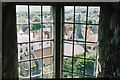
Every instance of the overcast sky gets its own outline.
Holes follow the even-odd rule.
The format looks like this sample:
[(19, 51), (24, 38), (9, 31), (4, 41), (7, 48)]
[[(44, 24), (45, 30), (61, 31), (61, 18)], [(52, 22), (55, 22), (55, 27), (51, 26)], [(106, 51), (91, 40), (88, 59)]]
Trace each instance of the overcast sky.
[[(16, 8), (16, 12), (18, 12), (19, 10), (19, 12), (23, 11), (27, 12), (28, 10), (28, 6), (26, 5), (17, 5)], [(40, 13), (41, 9), (41, 6), (30, 6), (30, 12), (35, 11), (39, 11)], [(46, 11), (44, 12), (49, 11), (50, 13), (50, 6), (43, 6), (43, 11)], [(67, 11), (71, 9), (74, 9), (74, 6), (65, 6), (65, 11)], [(92, 8), (99, 8), (101, 7), (96, 7), (90, 6), (89, 9)], [(86, 8), (86, 6), (79, 6), (78, 7), (82, 8)], [(76, 6), (76, 7), (77, 7), (77, 6)]]
[[(74, 11), (74, 6), (65, 6), (65, 11), (72, 9), (73, 9)], [(87, 6), (76, 6), (75, 8), (80, 7), (78, 8), (83, 8), (87, 9)], [(89, 6), (89, 9), (93, 8), (92, 9), (96, 8), (100, 9), (100, 7), (96, 6), (95, 7), (91, 6)]]
[[(23, 11), (27, 12), (28, 10), (28, 6), (26, 5), (17, 5), (16, 8), (16, 12), (20, 12)], [(40, 13), (41, 9), (41, 6), (30, 6), (30, 11), (39, 11)], [(43, 11), (49, 11), (50, 13), (50, 6), (43, 6)]]

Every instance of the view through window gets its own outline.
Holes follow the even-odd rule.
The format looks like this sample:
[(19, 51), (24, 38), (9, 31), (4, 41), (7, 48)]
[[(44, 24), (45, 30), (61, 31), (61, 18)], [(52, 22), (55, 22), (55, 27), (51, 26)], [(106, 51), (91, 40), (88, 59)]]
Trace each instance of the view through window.
[(53, 18), (52, 6), (44, 5), (37, 6), (31, 5), (16, 5), (16, 16), (17, 28), (17, 32), (18, 50), (18, 58), (19, 68), (18, 66), (19, 73), (19, 77), (20, 79), (25, 78), (31, 78), (35, 79), (40, 78), (52, 78), (53, 76), (53, 53), (54, 55), (53, 48), (53, 25), (54, 27)]
[(64, 20), (63, 25), (64, 23), (64, 30), (63, 28), (64, 33), (63, 44), (64, 48), (63, 53), (63, 77), (66, 78), (85, 78), (90, 77), (88, 78), (93, 78), (95, 77), (96, 67), (96, 55), (97, 49), (96, 51), (98, 40), (98, 35), (99, 19), (100, 7), (94, 6), (64, 6)]
[[(54, 54), (58, 54), (54, 52), (54, 43), (58, 44), (54, 42), (54, 37), (53, 37), (55, 33), (54, 24), (54, 15), (53, 6), (45, 5), (16, 5), (16, 21), (17, 31), (18, 51), (18, 65), (19, 77), (20, 79), (29, 78), (37, 79), (40, 78), (53, 78), (54, 76), (54, 64)], [(87, 77), (91, 78), (95, 78), (96, 72), (96, 57), (98, 42), (98, 35), (100, 8), (99, 6), (64, 6), (64, 11), (62, 18), (64, 19), (63, 24), (63, 37), (62, 42), (63, 40), (62, 66), (61, 64), (62, 70), (62, 77), (65, 78), (87, 78)], [(55, 17), (59, 16), (61, 15), (55, 15), (57, 16)]]

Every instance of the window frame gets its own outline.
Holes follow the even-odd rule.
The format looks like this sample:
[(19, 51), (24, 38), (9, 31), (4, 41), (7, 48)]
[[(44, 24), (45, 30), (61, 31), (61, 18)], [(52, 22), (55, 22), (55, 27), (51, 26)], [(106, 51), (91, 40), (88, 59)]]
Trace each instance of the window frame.
[[(14, 4), (17, 5), (47, 5), (54, 6), (54, 9), (53, 7), (55, 14), (54, 12), (55, 21), (54, 19), (55, 23), (54, 25), (55, 29), (55, 31), (54, 40), (55, 38), (54, 43), (54, 56), (53, 54), (54, 58), (54, 77), (52, 78), (63, 78), (62, 75), (63, 61), (62, 57), (63, 55), (63, 34), (64, 36), (63, 32), (64, 28), (63, 30), (63, 24), (62, 24), (64, 20), (63, 21), (64, 17), (63, 19), (64, 14), (63, 16), (64, 11), (62, 10), (64, 10), (64, 6), (99, 6), (101, 9), (101, 3), (95, 2), (89, 2), (91, 3), (85, 2), (78, 2), (80, 3), (76, 2), (68, 2), (70, 3), (66, 2), (27, 2), (21, 3), (23, 2), (18, 2)], [(59, 14), (62, 16), (57, 15)], [(59, 51), (59, 55), (58, 53)], [(58, 35), (60, 36), (57, 36)]]
[[(74, 52), (74, 44), (75, 40), (77, 42), (85, 42), (84, 56), (86, 56), (85, 52), (86, 54), (86, 46), (87, 44), (85, 43), (94, 43), (98, 45), (96, 46), (100, 45), (98, 43), (100, 42), (92, 42), (86, 41), (87, 35), (86, 37), (87, 33), (87, 26), (90, 25), (87, 23), (88, 21), (88, 8), (91, 7), (95, 7), (93, 6), (98, 7), (100, 7), (100, 11), (101, 9), (101, 4), (97, 3), (95, 4), (91, 2), (92, 3), (78, 3), (74, 2), (76, 3), (63, 3), (62, 6), (62, 14), (65, 14), (64, 13), (64, 6), (73, 6), (74, 8), (74, 21), (69, 23), (70, 22), (65, 22), (64, 20), (65, 16), (63, 15), (61, 16), (63, 16), (62, 23), (62, 27), (61, 25), (62, 29), (62, 32), (61, 30), (62, 36), (62, 44), (61, 42), (62, 46), (62, 51), (61, 56), (62, 54), (61, 67), (61, 73), (60, 77), (63, 78), (64, 77), (63, 74), (64, 70), (63, 69), (63, 61), (64, 57), (72, 58), (72, 72), (69, 73), (72, 73), (72, 77), (70, 78), (73, 78), (73, 58), (77, 58), (73, 56), (75, 55), (73, 55), (75, 53), (73, 52), (72, 52), (72, 56), (64, 56), (63, 52), (64, 54), (64, 41), (73, 41), (73, 48), (72, 48)], [(64, 25), (65, 23), (72, 24), (73, 24), (74, 29), (75, 27), (75, 23), (76, 25), (75, 20), (75, 6), (86, 6), (87, 8), (86, 18), (86, 24), (85, 22), (86, 28), (85, 37), (85, 41), (80, 41), (72, 39), (74, 40), (68, 40), (64, 39), (64, 31), (63, 33), (64, 29)], [(97, 70), (98, 62), (97, 61), (99, 52), (98, 52), (96, 54), (96, 59), (95, 60), (96, 64), (95, 75), (94, 77), (97, 77)], [(96, 25), (100, 26), (100, 15), (101, 15), (99, 11), (99, 23), (97, 24), (90, 24), (91, 25)], [(84, 68), (84, 70), (83, 78), (86, 78), (84, 76), (88, 76), (85, 74), (85, 67)], [(87, 60), (87, 58), (83, 58), (84, 60), (84, 66), (85, 66), (85, 62), (87, 62), (85, 60)], [(74, 31), (75, 31), (73, 28), (73, 33), (74, 34)], [(80, 24), (82, 23), (78, 23), (76, 24)], [(75, 36), (73, 35), (73, 38)], [(88, 59), (88, 60), (92, 60), (90, 59)], [(98, 29), (99, 31), (99, 26)], [(98, 34), (99, 36), (99, 33)], [(98, 48), (97, 50), (98, 51)]]
[[(43, 37), (42, 37), (42, 40), (39, 40), (39, 41), (33, 41), (33, 42), (31, 42), (31, 40), (30, 40), (30, 25), (33, 24), (30, 22), (30, 6), (41, 6), (41, 12), (40, 13), (42, 13), (42, 9), (44, 8), (42, 6), (52, 6), (54, 8), (54, 5), (51, 4), (43, 4), (43, 3), (40, 3), (39, 4), (37, 3), (37, 4), (31, 3), (31, 4), (22, 4), (20, 3), (20, 4), (16, 4), (15, 6), (17, 5), (24, 5), (27, 6), (27, 8), (28, 10), (27, 10), (28, 17), (27, 18), (28, 18), (28, 21), (27, 21), (28, 22), (27, 24), (29, 28), (29, 35), (28, 36), (29, 36), (29, 41), (28, 42), (17, 43), (17, 46), (19, 44), (21, 45), (21, 44), (28, 44), (29, 45), (29, 52), (30, 52), (30, 55), (31, 55), (31, 43), (36, 43), (36, 42), (40, 42), (42, 44), (41, 48), (42, 47), (42, 57), (41, 58), (35, 58), (35, 59), (32, 59), (31, 56), (29, 56), (29, 59), (28, 60), (23, 60), (18, 62), (18, 64), (23, 62), (24, 63), (24, 62), (29, 62), (30, 63), (29, 66), (30, 66), (30, 77), (29, 78), (32, 79), (32, 73), (31, 73), (31, 70), (32, 68), (31, 68), (31, 63), (32, 63), (32, 61), (37, 59), (42, 59), (42, 64), (43, 64), (43, 61), (44, 59), (53, 58), (53, 64), (54, 64), (54, 56), (55, 54), (54, 54), (54, 50), (53, 50), (53, 56), (50, 55), (50, 56), (45, 56), (45, 57), (43, 57), (43, 44), (44, 42), (49, 41), (51, 42), (52, 41), (54, 43), (54, 36), (53, 39), (45, 40), (43, 39)], [(54, 33), (54, 26), (56, 25), (54, 24), (54, 13), (53, 13), (53, 22), (49, 24), (53, 24), (52, 28), (53, 28), (53, 33)], [(41, 22), (43, 24), (43, 17), (42, 14), (41, 14), (41, 17), (40, 17), (42, 19)], [(42, 78), (43, 78), (43, 65), (42, 65)], [(43, 28), (42, 28), (42, 35), (43, 35)], [(53, 77), (54, 77), (54, 70), (53, 70)], [(20, 25), (16, 23), (16, 27), (17, 27), (17, 25)], [(49, 23), (49, 22), (45, 22), (45, 23)], [(54, 49), (54, 46), (53, 46), (53, 49)], [(19, 74), (18, 74), (19, 77)], [(53, 45), (55, 45), (53, 44)], [(55, 66), (53, 65), (53, 66)], [(54, 69), (54, 67), (53, 68)], [(17, 20), (17, 19), (16, 19)], [(51, 53), (51, 52), (50, 53)]]

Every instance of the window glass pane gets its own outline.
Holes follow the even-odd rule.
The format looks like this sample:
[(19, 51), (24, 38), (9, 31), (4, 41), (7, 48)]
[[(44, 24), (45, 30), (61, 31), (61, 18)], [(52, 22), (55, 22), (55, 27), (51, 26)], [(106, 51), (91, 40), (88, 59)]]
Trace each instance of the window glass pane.
[(44, 63), (43, 72), (43, 77), (46, 78), (53, 78), (53, 58), (47, 58), (43, 59)]
[(83, 73), (84, 75), (84, 59), (77, 58), (73, 58), (73, 72), (79, 74), (79, 75), (81, 78)]
[(86, 47), (87, 51), (87, 53), (94, 54), (93, 56), (95, 57), (97, 50), (97, 46), (99, 46), (95, 43), (87, 43)]
[(87, 28), (87, 41), (92, 42), (98, 42), (98, 25), (88, 25)]
[(90, 43), (92, 44), (88, 43), (87, 42), (86, 48), (87, 52), (86, 50), (86, 58), (89, 59), (96, 60), (96, 55), (97, 51), (96, 47), (97, 49), (97, 44)]
[(64, 14), (65, 18), (64, 21), (67, 22), (72, 22), (73, 24), (74, 20), (74, 6), (64, 6)]
[(42, 15), (43, 19), (43, 22), (53, 22), (53, 7), (51, 6), (44, 6), (42, 7), (43, 9), (43, 17)]
[(75, 23), (75, 28), (74, 39), (80, 41), (85, 41), (85, 35), (86, 29), (86, 25), (76, 24)]
[(54, 69), (53, 64), (53, 58), (51, 57), (52, 58), (47, 58), (43, 59), (44, 66), (43, 69), (43, 77), (46, 78), (53, 78), (53, 67)]
[(73, 49), (73, 41), (65, 41), (64, 46), (64, 55), (68, 56), (72, 56), (72, 55), (73, 51), (72, 53)]
[(79, 42), (74, 42), (74, 56), (82, 58), (84, 58), (84, 57), (83, 54), (84, 56), (84, 51), (85, 43)]
[[(31, 42), (38, 41), (42, 41), (42, 37), (43, 31), (42, 33), (42, 28), (40, 28), (36, 30), (31, 29), (30, 34), (30, 38)], [(41, 26), (43, 26), (42, 23)], [(31, 26), (32, 26), (32, 25), (31, 24)]]
[(67, 71), (72, 72), (72, 58), (70, 57), (63, 57), (63, 70)]
[(50, 23), (46, 24), (43, 24), (44, 28), (43, 26), (43, 40), (48, 40), (53, 39), (53, 24), (48, 24)]
[(95, 76), (95, 71), (96, 73), (95, 69), (96, 71), (96, 61), (90, 60), (86, 60), (85, 65), (85, 75), (88, 75)]
[(42, 60), (40, 59), (36, 59), (38, 60), (32, 60), (31, 63), (31, 75), (33, 76), (30, 76), (34, 79), (38, 79), (43, 77), (41, 75), (42, 71)]
[(78, 23), (84, 23), (85, 25), (86, 21), (87, 8), (86, 6), (75, 6), (75, 22)]
[(46, 57), (53, 56), (53, 42), (51, 41), (46, 41), (44, 42), (43, 43), (43, 57)]
[(24, 44), (20, 43), (22, 44), (18, 44), (18, 61), (21, 62), (19, 61), (29, 60), (30, 59), (29, 48), (29, 44), (28, 43)]
[(24, 32), (22, 30), (22, 26), (25, 24), (16, 24), (17, 26), (17, 33), (20, 32)]
[(19, 24), (21, 25), (17, 25), (17, 39), (18, 43), (29, 42), (29, 30), (28, 25), (24, 24)]
[(28, 16), (28, 6), (24, 5), (16, 5), (16, 14), (17, 20), (17, 24), (27, 24), (28, 22), (28, 18), (27, 20)]
[(65, 72), (64, 70), (63, 74), (63, 78), (72, 78), (72, 73), (68, 72)]
[(73, 27), (74, 29), (73, 24), (64, 24), (64, 39), (69, 39), (67, 40), (71, 39), (69, 40), (73, 39)]
[(29, 65), (30, 63), (26, 61), (27, 62), (23, 62), (19, 63), (18, 71), (19, 73), (19, 78), (21, 79), (25, 79), (26, 77), (26, 79), (29, 78), (30, 78), (30, 66)]
[(41, 21), (41, 6), (29, 6), (30, 10), (30, 22), (35, 24), (32, 25), (34, 26), (38, 25), (34, 23), (40, 23)]
[(53, 58), (51, 57), (49, 58), (44, 58), (43, 61), (44, 65), (47, 65), (45, 66), (50, 65), (52, 66), (53, 64)]
[(42, 45), (41, 47), (42, 43), (40, 42), (33, 42), (35, 43), (31, 43), (31, 59), (41, 58), (42, 56)]
[(88, 7), (88, 24), (99, 24), (99, 19), (100, 7)]

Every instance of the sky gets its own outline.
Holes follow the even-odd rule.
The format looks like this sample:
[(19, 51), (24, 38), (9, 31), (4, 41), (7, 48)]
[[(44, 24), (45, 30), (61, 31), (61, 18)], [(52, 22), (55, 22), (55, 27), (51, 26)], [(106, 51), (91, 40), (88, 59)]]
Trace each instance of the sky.
[[(67, 11), (71, 9), (75, 10), (74, 9), (74, 6), (65, 6), (65, 11)], [(99, 9), (101, 7), (95, 6), (96, 7), (90, 6), (89, 5), (89, 9), (94, 8), (92, 9), (97, 8)], [(75, 8), (79, 7), (80, 8), (85, 8), (87, 11), (87, 6), (76, 6)]]
[[(28, 10), (28, 6), (26, 5), (16, 5), (16, 12), (20, 11), (18, 12), (25, 11), (27, 12)], [(39, 11), (40, 13), (41, 9), (41, 6), (30, 6), (30, 11)], [(43, 6), (43, 10), (45, 11), (49, 11), (50, 13), (50, 6)], [(65, 11), (67, 11), (71, 9), (74, 9), (74, 6), (65, 6)], [(80, 6), (78, 7), (85, 8), (86, 8), (86, 6)], [(100, 8), (98, 7), (94, 7), (90, 6), (90, 8)], [(77, 6), (76, 5), (76, 7), (77, 7)]]
[[(18, 12), (19, 10), (19, 12), (23, 11), (27, 12), (28, 10), (28, 6), (26, 5), (16, 5), (16, 12)], [(40, 13), (41, 9), (41, 6), (30, 6), (30, 11), (39, 11)], [(49, 11), (50, 13), (50, 6), (43, 6), (43, 11)]]

